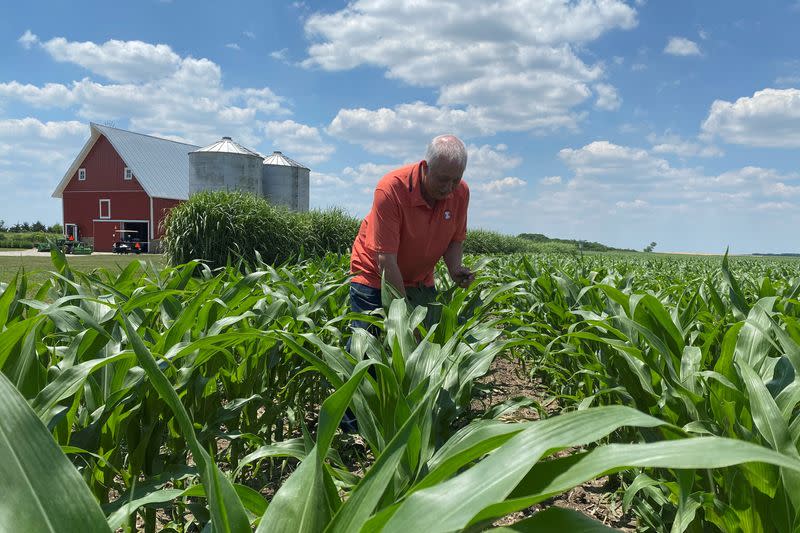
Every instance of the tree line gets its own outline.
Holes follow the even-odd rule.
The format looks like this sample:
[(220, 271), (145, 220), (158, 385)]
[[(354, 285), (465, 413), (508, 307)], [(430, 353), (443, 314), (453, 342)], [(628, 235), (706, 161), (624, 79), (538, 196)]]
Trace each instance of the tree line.
[(0, 218), (0, 231), (10, 233), (24, 233), (33, 232), (54, 233), (63, 234), (63, 226), (58, 223), (48, 226), (38, 220), (34, 223), (22, 222), (23, 223), (18, 222), (10, 226), (6, 226), (6, 222)]

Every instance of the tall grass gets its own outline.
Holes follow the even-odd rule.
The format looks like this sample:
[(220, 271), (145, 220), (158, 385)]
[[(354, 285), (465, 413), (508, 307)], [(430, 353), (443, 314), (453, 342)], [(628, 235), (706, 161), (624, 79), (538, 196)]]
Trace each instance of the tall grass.
[(264, 198), (241, 192), (214, 191), (197, 193), (187, 201), (172, 209), (165, 220), (165, 235), (162, 242), (165, 253), (171, 264), (175, 265), (198, 259), (206, 260), (213, 268), (242, 261), (248, 265), (256, 265), (258, 255), (268, 264), (279, 264), (291, 258), (321, 256), (329, 252), (346, 252), (352, 244), (358, 228), (358, 221), (340, 209), (295, 213), (284, 207), (271, 205)]
[[(292, 258), (305, 257), (322, 257), (329, 253), (349, 253), (362, 221), (337, 208), (297, 213), (282, 207), (271, 205), (264, 198), (241, 192), (214, 191), (197, 193), (186, 202), (172, 209), (165, 221), (165, 235), (161, 244), (171, 264), (176, 265), (197, 259), (205, 260), (213, 267), (236, 263), (241, 260), (248, 265), (256, 265), (258, 253), (267, 264), (279, 264)], [(550, 252), (575, 253), (576, 247), (561, 243), (539, 243), (491, 231), (478, 229), (468, 231), (464, 252), (475, 254), (500, 254)]]

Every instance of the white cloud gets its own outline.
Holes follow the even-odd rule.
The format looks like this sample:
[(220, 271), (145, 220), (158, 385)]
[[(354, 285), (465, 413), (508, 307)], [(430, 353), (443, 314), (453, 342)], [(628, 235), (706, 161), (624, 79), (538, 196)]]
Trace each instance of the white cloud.
[(623, 201), (619, 201), (615, 203), (616, 207), (621, 209), (630, 210), (643, 209), (651, 206), (649, 203), (641, 199), (637, 199), (629, 202)]
[[(220, 66), (206, 58), (180, 57), (167, 46), (138, 42), (109, 41), (101, 45), (90, 43), (72, 43), (56, 37), (41, 46), (54, 52), (54, 58), (72, 59), (108, 76), (137, 80), (111, 83), (104, 83), (87, 78), (67, 84), (51, 83), (39, 86), (12, 81), (0, 84), (0, 104), (17, 100), (43, 109), (56, 108), (74, 109), (77, 117), (98, 122), (112, 120), (129, 129), (174, 139), (182, 139), (201, 145), (218, 139), (221, 134), (235, 136), (239, 142), (253, 149), (268, 149), (272, 146), (260, 146), (264, 140), (262, 124), (291, 114), (284, 99), (265, 87), (225, 87)], [(308, 147), (304, 153), (310, 157), (309, 164), (322, 160), (331, 154), (331, 145), (319, 141), (319, 132), (314, 128), (307, 130), (295, 122), (298, 133), (282, 132), (281, 140), (294, 139)], [(131, 68), (130, 72), (118, 75), (114, 69)], [(87, 56), (71, 57), (86, 50)]]
[(355, 167), (346, 167), (342, 172), (343, 179), (349, 183), (360, 185), (369, 185), (368, 194), (371, 194), (372, 189), (385, 174), (401, 166), (398, 164), (378, 164), (369, 162), (363, 163)]
[(595, 141), (579, 149), (564, 148), (559, 153), (559, 157), (579, 176), (588, 176), (593, 175), (611, 177), (628, 180), (634, 180), (659, 176), (668, 176), (674, 172), (666, 160), (654, 157), (645, 150), (618, 145), (605, 141)]
[(272, 58), (286, 63), (287, 59), (288, 48), (282, 48), (282, 49), (275, 51), (271, 52), (270, 55)]
[(254, 39), (256, 38), (256, 34), (254, 32), (250, 31), (243, 31), (242, 34), (246, 37), (250, 39)]
[[(77, 121), (42, 121), (28, 116), (22, 119), (0, 119), (0, 187), (4, 191), (2, 217), (7, 222), (25, 221), (40, 217), (50, 224), (59, 221), (59, 203), (49, 199), (55, 187), (89, 135), (89, 129), (87, 125)], [(31, 214), (33, 205), (39, 206), (39, 213)], [(53, 215), (42, 216), (43, 211)]]
[(631, 70), (635, 72), (639, 72), (643, 71), (647, 69), (647, 65), (643, 63), (636, 63), (631, 66)]
[(311, 184), (313, 188), (335, 188), (337, 189), (349, 187), (350, 184), (336, 175), (311, 171), (310, 176)]
[(26, 49), (30, 49), (33, 45), (38, 43), (39, 41), (38, 37), (29, 30), (26, 30), (23, 35), (19, 37), (18, 42)]
[(686, 56), (701, 55), (701, 52), (698, 46), (694, 41), (681, 37), (671, 37), (664, 49), (664, 53), (677, 56)]
[(496, 194), (509, 192), (511, 190), (523, 187), (527, 184), (525, 181), (516, 177), (504, 177), (506, 178), (499, 179), (473, 186), (474, 189), (483, 192)]
[(521, 158), (508, 154), (506, 145), (498, 145), (494, 146), (486, 145), (479, 146), (475, 145), (467, 145), (468, 161), (464, 176), (469, 183), (496, 179), (504, 176), (509, 171), (519, 166), (523, 162)]
[(743, 97), (733, 102), (718, 100), (714, 101), (702, 126), (703, 131), (710, 136), (718, 136), (728, 143), (762, 147), (793, 148), (800, 148), (800, 89), (772, 89), (768, 88), (754, 93), (753, 97)]
[(228, 48), (238, 51), (242, 50), (241, 49), (240, 45), (236, 43), (227, 43), (225, 46)]
[[(369, 150), (382, 153), (375, 138), (387, 129), (401, 132), (407, 128), (408, 115), (423, 116), (429, 121), (416, 124), (434, 124), (433, 130), (474, 131), (484, 134), (507, 131), (575, 129), (583, 115), (574, 109), (591, 97), (590, 85), (602, 79), (604, 72), (602, 64), (588, 65), (576, 55), (576, 48), (614, 29), (629, 29), (636, 25), (635, 10), (619, 0), (524, 0), (466, 4), (437, 2), (433, 0), (405, 0), (391, 3), (377, 0), (359, 0), (332, 14), (313, 14), (307, 19), (305, 30), (313, 42), (302, 65), (330, 70), (345, 70), (364, 65), (385, 69), (386, 76), (414, 86), (435, 88), (439, 95), (436, 105), (419, 102), (375, 110), (343, 108), (331, 124), (329, 132), (366, 146)], [(396, 21), (414, 19), (414, 40), (396, 32)], [(613, 99), (606, 99), (598, 105), (613, 105)]]
[(105, 77), (113, 81), (132, 82), (151, 80), (167, 76), (177, 71), (181, 66), (181, 59), (168, 45), (147, 43), (140, 41), (123, 41), (111, 39), (100, 45), (90, 41), (78, 42), (68, 41), (62, 37), (57, 37), (41, 43), (42, 48), (56, 61), (72, 63), (82, 66), (91, 72)]
[(62, 84), (52, 83), (48, 83), (41, 87), (30, 84), (21, 84), (15, 81), (5, 83), (0, 83), (0, 100), (18, 100), (32, 105), (35, 107), (67, 107), (74, 105), (77, 100), (76, 95), (72, 89)]
[(652, 152), (662, 154), (674, 154), (680, 157), (721, 157), (725, 153), (717, 147), (683, 139), (679, 135), (668, 133), (663, 136), (649, 135), (648, 139), (653, 145)]
[(797, 205), (787, 202), (766, 202), (757, 204), (754, 208), (755, 210), (764, 211), (776, 211), (793, 210), (793, 211), (797, 209)]
[(601, 83), (594, 86), (597, 97), (595, 105), (598, 109), (612, 111), (617, 110), (621, 106), (622, 100), (619, 96), (616, 89), (612, 86), (608, 84)]
[(544, 185), (557, 185), (562, 183), (562, 179), (561, 176), (548, 176), (550, 177), (541, 178), (540, 183)]
[(306, 165), (313, 165), (328, 160), (335, 150), (333, 146), (324, 142), (318, 129), (314, 127), (298, 123), (290, 120), (270, 121), (264, 124), (264, 131), (272, 142), (273, 150), (280, 150), (290, 157), (297, 160)]
[(326, 130), (329, 134), (361, 145), (370, 152), (405, 158), (411, 156), (422, 158), (428, 141), (435, 136), (447, 131), (463, 137), (474, 136), (487, 133), (476, 126), (475, 111), (453, 110), (431, 106), (421, 102), (410, 104), (400, 104), (393, 109), (383, 108), (376, 110), (360, 109), (341, 109)]

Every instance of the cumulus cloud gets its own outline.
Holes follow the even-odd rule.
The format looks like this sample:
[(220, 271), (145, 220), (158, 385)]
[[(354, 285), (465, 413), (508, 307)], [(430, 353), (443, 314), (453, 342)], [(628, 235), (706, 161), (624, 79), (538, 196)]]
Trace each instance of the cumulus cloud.
[(282, 49), (275, 51), (271, 52), (270, 55), (272, 58), (286, 63), (287, 59), (288, 48), (282, 48)]
[(464, 177), (469, 182), (475, 182), (493, 180), (501, 177), (511, 170), (519, 166), (523, 160), (520, 157), (509, 154), (505, 145), (495, 145), (497, 146), (485, 145), (480, 146), (474, 145), (468, 145), (468, 162)]
[(681, 37), (671, 37), (664, 49), (664, 53), (676, 56), (697, 56), (701, 55), (700, 47), (694, 41)]
[(768, 88), (754, 93), (752, 97), (742, 97), (733, 102), (718, 100), (714, 101), (702, 126), (703, 131), (709, 136), (718, 136), (727, 143), (763, 147), (788, 148), (800, 148), (800, 89), (772, 89)]
[(38, 37), (29, 30), (26, 30), (23, 35), (19, 37), (18, 42), (26, 49), (30, 49), (33, 45), (38, 43), (39, 41)]
[(675, 173), (666, 160), (652, 156), (647, 150), (617, 145), (608, 141), (596, 141), (578, 149), (566, 148), (559, 151), (559, 158), (579, 176), (599, 176), (627, 180), (634, 180), (655, 177), (665, 177)]
[(617, 110), (621, 106), (622, 100), (619, 96), (616, 89), (612, 86), (608, 84), (597, 84), (595, 87), (595, 91), (597, 95), (595, 106), (599, 109), (611, 111)]
[(312, 187), (317, 188), (345, 188), (350, 186), (350, 184), (336, 175), (312, 171), (310, 174), (310, 179)]
[(496, 194), (499, 193), (505, 193), (518, 188), (523, 187), (527, 184), (525, 181), (516, 177), (506, 177), (504, 178), (490, 181), (486, 183), (479, 184), (473, 188), (479, 191)]
[[(19, 119), (0, 119), (0, 186), (4, 192), (2, 217), (7, 221), (30, 220), (33, 216), (44, 218), (41, 214), (31, 215), (31, 205), (37, 205), (44, 212), (59, 213), (59, 203), (49, 199), (53, 190), (89, 135), (88, 126), (78, 121), (43, 121), (30, 117)], [(45, 222), (52, 223), (59, 221), (57, 214), (47, 218)]]
[(60, 36), (40, 43), (42, 47), (56, 61), (76, 64), (94, 73), (113, 81), (132, 82), (151, 80), (166, 76), (176, 71), (181, 65), (181, 58), (168, 45), (147, 43), (135, 40), (131, 41), (110, 40), (100, 44), (89, 41), (85, 42), (73, 42)]
[(650, 203), (640, 199), (636, 199), (632, 201), (619, 201), (614, 205), (618, 208), (628, 210), (643, 209), (649, 207)]
[[(467, 4), (409, 0), (388, 3), (375, 0), (359, 0), (334, 13), (312, 14), (306, 21), (305, 30), (312, 43), (303, 66), (328, 70), (344, 70), (366, 65), (383, 69), (388, 77), (414, 86), (435, 88), (439, 95), (436, 105), (419, 102), (376, 110), (360, 109), (342, 109), (328, 129), (333, 134), (363, 144), (371, 151), (376, 151), (375, 138), (387, 130), (403, 132), (409, 128), (409, 116), (424, 116), (436, 131), (460, 131), (464, 134), (489, 134), (501, 131), (575, 129), (584, 115), (574, 109), (592, 96), (591, 86), (603, 78), (603, 64), (589, 65), (576, 54), (576, 48), (614, 29), (630, 29), (637, 23), (634, 9), (619, 0), (577, 0), (530, 0)], [(396, 20), (415, 20), (413, 40), (396, 32)], [(598, 101), (598, 106), (606, 108), (619, 105), (609, 85), (598, 89), (606, 95)]]
[(423, 158), (425, 147), (431, 138), (444, 132), (449, 132), (464, 137), (481, 135), (487, 133), (476, 122), (476, 111), (451, 110), (428, 105), (422, 102), (416, 102), (411, 104), (400, 104), (393, 109), (383, 108), (372, 110), (361, 108), (340, 110), (331, 122), (326, 131), (330, 134), (360, 145), (370, 152), (404, 158), (414, 157)]
[(687, 140), (678, 135), (667, 132), (664, 136), (649, 135), (648, 140), (653, 144), (652, 151), (659, 154), (673, 154), (682, 157), (720, 157), (725, 154), (722, 150), (715, 146)]
[(544, 185), (557, 185), (562, 183), (562, 179), (561, 176), (548, 176), (550, 177), (541, 178), (540, 183)]
[[(234, 136), (245, 145), (255, 149), (264, 141), (262, 124), (291, 114), (285, 100), (266, 87), (225, 87), (220, 66), (205, 58), (181, 57), (166, 45), (155, 45), (138, 41), (110, 41), (100, 44), (88, 42), (72, 42), (58, 37), (40, 44), (55, 60), (75, 62), (99, 75), (117, 80), (109, 84), (86, 77), (68, 84), (50, 83), (40, 86), (11, 81), (0, 84), (0, 102), (20, 101), (42, 109), (59, 108), (74, 109), (77, 117), (98, 122), (113, 120), (127, 125), (132, 130), (202, 144), (216, 140), (221, 133)], [(331, 154), (330, 144), (319, 142), (319, 131), (296, 125), (297, 134), (281, 130), (281, 140), (307, 140), (317, 152), (307, 153), (312, 161), (320, 161)]]
[(335, 150), (333, 146), (323, 141), (320, 131), (315, 127), (298, 123), (292, 120), (270, 121), (264, 124), (264, 132), (272, 142), (273, 150), (279, 150), (307, 165), (319, 163), (328, 160)]

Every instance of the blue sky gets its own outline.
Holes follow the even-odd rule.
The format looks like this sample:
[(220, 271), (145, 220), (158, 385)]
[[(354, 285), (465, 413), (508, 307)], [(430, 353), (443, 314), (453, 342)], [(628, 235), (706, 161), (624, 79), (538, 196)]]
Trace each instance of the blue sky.
[(471, 187), (470, 225), (509, 233), (534, 232), (556, 237), (588, 239), (637, 250), (656, 240), (657, 250), (742, 253), (800, 251), (800, 170), (800, 31), (800, 1), (776, 2), (596, 0), (499, 0), (495, 2), (426, 0), (362, 0), (351, 2), (205, 2), (142, 0), (131, 2), (21, 2), (5, 8), (0, 25), (0, 181), (4, 191), (0, 217), (8, 223), (39, 219), (49, 224), (61, 220), (61, 203), (49, 196), (89, 135), (89, 120), (202, 145), (226, 135), (262, 153), (278, 149), (312, 168), (311, 205), (318, 207), (340, 205), (359, 217), (367, 213), (376, 181), (393, 166), (423, 158), (427, 140), (440, 133), (456, 133), (466, 141), (471, 153), (465, 178)]

